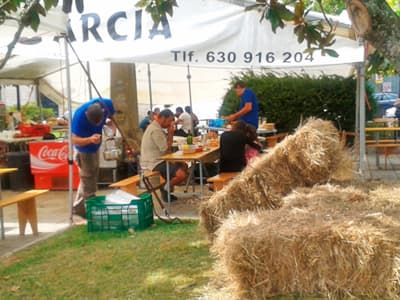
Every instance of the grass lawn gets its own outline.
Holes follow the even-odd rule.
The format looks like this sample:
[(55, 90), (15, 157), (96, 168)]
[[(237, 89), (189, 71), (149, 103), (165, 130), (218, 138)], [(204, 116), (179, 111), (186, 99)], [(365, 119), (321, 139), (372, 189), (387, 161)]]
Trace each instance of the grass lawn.
[(132, 234), (128, 232), (114, 232), (88, 233), (85, 226), (76, 226), (69, 230), (0, 261), (0, 299), (133, 299), (137, 300), (146, 299), (194, 299), (203, 293), (212, 272), (213, 260), (209, 253), (208, 243), (205, 236), (199, 230), (198, 223), (169, 225), (158, 222), (154, 227)]

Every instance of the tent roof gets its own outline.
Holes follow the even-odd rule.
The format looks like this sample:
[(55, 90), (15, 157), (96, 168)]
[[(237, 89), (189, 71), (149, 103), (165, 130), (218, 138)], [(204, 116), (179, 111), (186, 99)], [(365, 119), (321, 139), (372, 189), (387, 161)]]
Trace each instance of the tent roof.
[[(73, 45), (81, 59), (90, 61), (93, 80), (103, 96), (109, 96), (109, 65), (100, 62), (135, 62), (137, 66), (137, 82), (139, 103), (148, 103), (150, 96), (148, 89), (147, 63), (151, 63), (153, 104), (161, 104), (188, 103), (187, 64), (191, 67), (191, 81), (194, 101), (219, 101), (224, 94), (231, 74), (250, 69), (256, 70), (263, 68), (286, 73), (305, 73), (313, 75), (328, 74), (337, 74), (348, 77), (352, 72), (352, 62), (363, 60), (363, 50), (356, 42), (348, 38), (349, 34), (338, 38), (334, 46), (340, 55), (339, 59), (314, 55), (314, 60), (310, 61), (303, 52), (305, 45), (298, 44), (291, 24), (276, 34), (272, 33), (270, 24), (266, 21), (260, 22), (259, 10), (246, 11), (242, 8), (256, 2), (243, 0), (230, 1), (202, 0), (180, 1), (173, 18), (169, 19), (170, 39), (159, 35), (151, 38), (147, 35), (153, 24), (148, 14), (144, 13), (141, 17), (131, 3), (125, 0), (99, 0), (85, 2), (85, 10), (82, 15), (74, 11), (69, 15), (71, 27), (76, 39)], [(64, 68), (64, 39), (53, 40), (65, 29), (66, 17), (59, 8), (49, 13), (48, 18), (44, 18), (37, 33), (26, 28), (23, 35), (27, 38), (41, 36), (41, 42), (35, 45), (18, 44), (14, 51), (14, 55), (0, 72), (0, 84), (39, 84), (41, 93), (61, 104), (66, 102), (65, 72), (57, 72)], [(72, 98), (74, 102), (82, 102), (89, 98), (86, 76), (78, 65), (72, 69)], [(15, 30), (13, 24), (8, 23), (1, 26), (0, 41), (0, 55)], [(346, 32), (350, 32), (349, 21), (342, 17), (337, 17), (333, 20)], [(114, 37), (127, 35), (126, 41), (113, 40), (110, 35), (110, 24), (115, 24)], [(76, 64), (76, 59), (72, 54), (69, 56), (71, 64)], [(310, 13), (309, 18), (322, 18), (316, 13)], [(97, 32), (103, 41), (96, 41), (94, 32)], [(98, 26), (93, 27), (97, 20)]]
[[(341, 57), (337, 59), (315, 53), (312, 63), (303, 52), (305, 44), (299, 45), (293, 33), (293, 26), (289, 24), (285, 29), (273, 34), (268, 22), (259, 22), (260, 12), (256, 10), (246, 11), (242, 8), (256, 2), (246, 0), (226, 1), (204, 0), (178, 1), (179, 6), (175, 11), (174, 17), (169, 19), (168, 30), (171, 36), (167, 38), (159, 32), (167, 27), (159, 27), (156, 36), (152, 37), (148, 35), (153, 23), (148, 14), (144, 13), (141, 16), (131, 4), (124, 0), (104, 1), (99, 0), (85, 2), (85, 10), (82, 15), (74, 11), (69, 15), (71, 28), (77, 40), (73, 44), (82, 60), (136, 63), (140, 62), (173, 65), (188, 65), (215, 68), (264, 68), (293, 70), (318, 66), (350, 64), (354, 62), (363, 60), (363, 51), (354, 40), (338, 36), (334, 47)], [(24, 45), (18, 44), (14, 50), (14, 55), (4, 69), (0, 70), (0, 80), (15, 80), (19, 79), (32, 80), (44, 77), (60, 68), (63, 63), (64, 56), (63, 51), (64, 45), (52, 40), (65, 28), (66, 20), (65, 15), (58, 9), (49, 13), (48, 18), (43, 18), (39, 33), (24, 30), (24, 37), (41, 36), (42, 42), (36, 45)], [(1, 40), (3, 44), (13, 32), (13, 24), (2, 24)], [(342, 17), (333, 17), (342, 29), (349, 33), (349, 21)], [(310, 18), (319, 18), (318, 13), (311, 13)], [(0, 47), (0, 54), (4, 51), (5, 43)], [(114, 33), (109, 27), (115, 23)]]

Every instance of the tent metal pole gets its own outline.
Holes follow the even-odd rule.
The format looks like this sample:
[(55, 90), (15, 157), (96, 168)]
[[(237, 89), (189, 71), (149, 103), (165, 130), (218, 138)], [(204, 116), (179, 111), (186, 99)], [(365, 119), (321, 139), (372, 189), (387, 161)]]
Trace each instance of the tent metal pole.
[[(360, 139), (360, 88), (360, 68), (359, 64), (355, 64), (356, 74), (356, 89), (355, 110), (355, 126), (354, 130), (355, 134), (354, 143), (355, 155), (358, 156), (358, 163), (359, 165), (361, 160), (360, 151), (360, 144), (361, 146)], [(358, 171), (359, 173), (360, 171), (360, 166)]]
[(150, 110), (153, 111), (153, 105), (152, 92), (151, 75), (151, 69), (150, 64), (147, 64), (147, 72), (148, 78), (149, 94), (150, 106)]
[[(88, 81), (87, 79), (88, 85), (89, 99), (92, 99), (93, 98), (92, 91), (92, 86), (90, 80), (88, 79)], [(89, 77), (91, 76), (90, 69), (90, 64), (88, 60), (86, 63), (86, 65), (87, 71), (89, 75), (88, 78), (91, 78)]]
[(16, 90), (17, 104), (17, 111), (21, 111), (21, 102), (20, 91), (20, 87), (19, 85), (15, 85)]
[(37, 81), (39, 80), (35, 81), (35, 89), (36, 103), (38, 107), (39, 105), (41, 110), (42, 109), (40, 101), (40, 96), (39, 81)]
[(72, 107), (71, 86), (70, 65), (69, 65), (68, 38), (67, 36), (64, 36), (65, 55), (66, 73), (66, 84), (67, 92), (69, 121), (68, 132), (68, 150), (69, 184), (69, 203), (70, 209), (69, 211), (70, 221), (71, 226), (73, 222), (72, 212), (73, 202), (73, 156), (72, 133)]
[(360, 153), (359, 172), (363, 175), (365, 171), (366, 167), (366, 150), (365, 139), (366, 141), (365, 132), (365, 95), (366, 97), (365, 90), (365, 63), (360, 63), (360, 91), (359, 93), (360, 97), (359, 102), (360, 100), (360, 116), (359, 120), (360, 136)]
[[(187, 77), (188, 83), (189, 97), (191, 113), (193, 113), (192, 100), (191, 82), (190, 66), (188, 65), (187, 65)], [(191, 122), (191, 133), (194, 134), (193, 122)]]
[(356, 100), (355, 113), (355, 128), (354, 128), (356, 135), (357, 140), (359, 141), (359, 124), (360, 126), (359, 120), (360, 114), (359, 116), (360, 108), (360, 68), (358, 64), (356, 66), (357, 75), (356, 78), (356, 97), (355, 102)]
[(43, 108), (42, 102), (40, 98), (39, 82), (37, 81), (35, 85), (36, 85), (36, 100), (38, 107), (39, 105), (40, 113), (40, 118), (43, 123), (44, 119)]

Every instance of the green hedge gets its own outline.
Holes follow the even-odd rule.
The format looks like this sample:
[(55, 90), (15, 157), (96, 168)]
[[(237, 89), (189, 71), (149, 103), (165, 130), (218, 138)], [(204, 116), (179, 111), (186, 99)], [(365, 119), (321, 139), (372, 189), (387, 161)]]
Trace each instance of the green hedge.
[[(39, 121), (43, 118), (45, 120), (51, 117), (55, 117), (55, 113), (53, 109), (51, 108), (41, 108), (35, 104), (29, 103), (27, 103), (21, 107), (21, 112), (25, 120), (38, 121)], [(8, 107), (7, 111), (10, 112), (17, 112), (18, 110), (16, 105)]]
[[(285, 74), (284, 76), (275, 74), (270, 72), (265, 72), (261, 74), (256, 74), (251, 71), (241, 73), (231, 78), (231, 88), (224, 97), (223, 103), (218, 113), (223, 116), (237, 111), (240, 99), (236, 95), (233, 90), (233, 86), (234, 82), (240, 79), (246, 82), (247, 86), (255, 92), (259, 100), (260, 112), (260, 117), (266, 117), (268, 122), (276, 123), (278, 131), (290, 132), (298, 126), (300, 121), (312, 116), (334, 121), (334, 124), (340, 129), (344, 129), (348, 131), (354, 131), (355, 115), (356, 80), (353, 78), (346, 78), (339, 76), (332, 76), (322, 75), (318, 77), (313, 77), (306, 75), (299, 75)], [(376, 108), (375, 100), (369, 96), (372, 108), (367, 114), (367, 119), (371, 118)], [(373, 91), (371, 87), (367, 86), (367, 94), (371, 95)]]

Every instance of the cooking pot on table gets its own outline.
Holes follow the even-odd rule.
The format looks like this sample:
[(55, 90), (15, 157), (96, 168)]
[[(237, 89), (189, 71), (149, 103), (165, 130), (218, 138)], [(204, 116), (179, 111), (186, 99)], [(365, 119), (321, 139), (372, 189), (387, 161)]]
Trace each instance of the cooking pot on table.
[(114, 138), (108, 138), (105, 142), (105, 149), (103, 153), (104, 160), (108, 161), (113, 160), (119, 160), (121, 157), (122, 151), (116, 146)]

